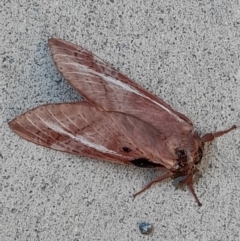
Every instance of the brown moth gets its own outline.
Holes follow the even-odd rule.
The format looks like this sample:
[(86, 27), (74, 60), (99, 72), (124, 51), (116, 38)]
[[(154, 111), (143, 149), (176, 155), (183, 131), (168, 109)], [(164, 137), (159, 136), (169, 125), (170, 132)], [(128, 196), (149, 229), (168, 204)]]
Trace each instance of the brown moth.
[(191, 121), (184, 115), (174, 110), (162, 100), (149, 92), (87, 50), (71, 43), (59, 39), (51, 38), (48, 43), (54, 61), (58, 69), (64, 77), (84, 97), (84, 101), (72, 103), (46, 104), (26, 112), (9, 122), (10, 128), (19, 135), (27, 140), (46, 147), (78, 155), (100, 159), (123, 164), (131, 164), (139, 167), (156, 168), (164, 168), (165, 174), (153, 180), (134, 196), (138, 195), (147, 189), (153, 184), (172, 177), (185, 176), (185, 182), (199, 205), (201, 204), (193, 188), (193, 179), (194, 166), (201, 162), (203, 151), (204, 143), (211, 141), (236, 128), (235, 124), (228, 130), (205, 134), (202, 138), (196, 132)]

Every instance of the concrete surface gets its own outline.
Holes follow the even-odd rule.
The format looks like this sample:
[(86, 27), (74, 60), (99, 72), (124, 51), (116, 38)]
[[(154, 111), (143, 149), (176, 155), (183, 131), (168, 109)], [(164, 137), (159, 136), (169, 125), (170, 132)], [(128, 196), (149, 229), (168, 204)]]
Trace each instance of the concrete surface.
[[(7, 122), (19, 114), (43, 103), (49, 103), (73, 101), (81, 97), (60, 77), (51, 59), (47, 45), (47, 39), (52, 36), (62, 38), (84, 46), (104, 59), (170, 104), (176, 109), (190, 117), (200, 134), (229, 127), (234, 124), (240, 125), (240, 8), (238, 0), (192, 1), (159, 0), (151, 1), (108, 0), (90, 1), (65, 1), (61, 0), (43, 1), (20, 0), (16, 1), (2, 0), (0, 4), (0, 86), (0, 128), (0, 240), (71, 240), (75, 241), (86, 240), (180, 240), (240, 240), (240, 146), (239, 129), (221, 138), (206, 146), (203, 160), (199, 168), (203, 176), (195, 186), (203, 206), (199, 209), (189, 191), (175, 190), (171, 180), (156, 185), (145, 193), (133, 200), (132, 195), (158, 174), (156, 170), (145, 170), (98, 161), (62, 153), (40, 147), (21, 139), (8, 128)], [(154, 232), (149, 236), (140, 235), (137, 224), (143, 220), (154, 225)]]

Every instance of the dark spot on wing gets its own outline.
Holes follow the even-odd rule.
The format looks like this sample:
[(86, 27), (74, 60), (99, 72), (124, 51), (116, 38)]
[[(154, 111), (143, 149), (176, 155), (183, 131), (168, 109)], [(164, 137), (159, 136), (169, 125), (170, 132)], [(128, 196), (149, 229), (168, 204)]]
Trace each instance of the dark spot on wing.
[(134, 159), (131, 161), (130, 162), (134, 165), (138, 167), (145, 168), (152, 168), (159, 167), (163, 167), (163, 165), (156, 163), (151, 162), (151, 161), (146, 158), (137, 158), (139, 159)]
[(133, 151), (128, 147), (122, 147), (122, 150), (127, 153), (131, 151)]

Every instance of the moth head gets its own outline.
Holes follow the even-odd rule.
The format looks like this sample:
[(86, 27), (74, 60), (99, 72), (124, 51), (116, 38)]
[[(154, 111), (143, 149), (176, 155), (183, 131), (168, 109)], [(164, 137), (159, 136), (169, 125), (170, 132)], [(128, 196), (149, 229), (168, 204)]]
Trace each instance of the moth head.
[(200, 163), (202, 159), (203, 153), (204, 144), (201, 139), (197, 132), (193, 132), (189, 139), (189, 151), (188, 149), (189, 160), (192, 159), (193, 165), (196, 165)]
[(204, 145), (197, 133), (195, 132), (182, 142), (179, 148), (176, 149), (175, 152), (177, 156), (177, 166), (178, 171), (182, 172), (186, 172), (192, 169), (193, 167), (201, 162), (203, 154), (203, 147)]

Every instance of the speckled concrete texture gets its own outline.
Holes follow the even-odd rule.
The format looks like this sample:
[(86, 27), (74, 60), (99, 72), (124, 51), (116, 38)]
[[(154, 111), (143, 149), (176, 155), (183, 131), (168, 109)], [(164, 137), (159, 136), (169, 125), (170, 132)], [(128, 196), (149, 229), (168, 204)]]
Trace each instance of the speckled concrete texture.
[[(9, 129), (7, 122), (16, 116), (40, 104), (75, 101), (81, 98), (66, 82), (57, 71), (52, 61), (47, 45), (48, 38), (53, 36), (77, 43), (92, 51), (168, 103), (174, 108), (188, 116), (201, 134), (227, 128), (234, 124), (240, 126), (240, 8), (238, 0), (206, 1), (185, 0), (119, 1), (115, 0), (83, 1), (69, 0), (36, 1), (26, 0), (13, 1), (1, 0), (0, 8), (0, 144), (0, 241), (17, 240), (70, 240), (74, 241), (89, 240), (139, 240), (191, 241), (196, 240), (240, 240), (240, 136), (240, 129), (236, 130), (206, 146), (204, 156), (199, 169), (203, 176), (194, 187), (203, 205), (200, 209), (188, 191), (175, 190), (170, 179), (157, 185), (133, 200), (132, 195), (160, 173), (156, 170), (144, 169), (114, 164), (66, 154), (34, 145), (20, 138)], [(137, 224), (143, 221), (150, 223), (155, 227), (153, 233), (148, 236), (141, 235)]]

